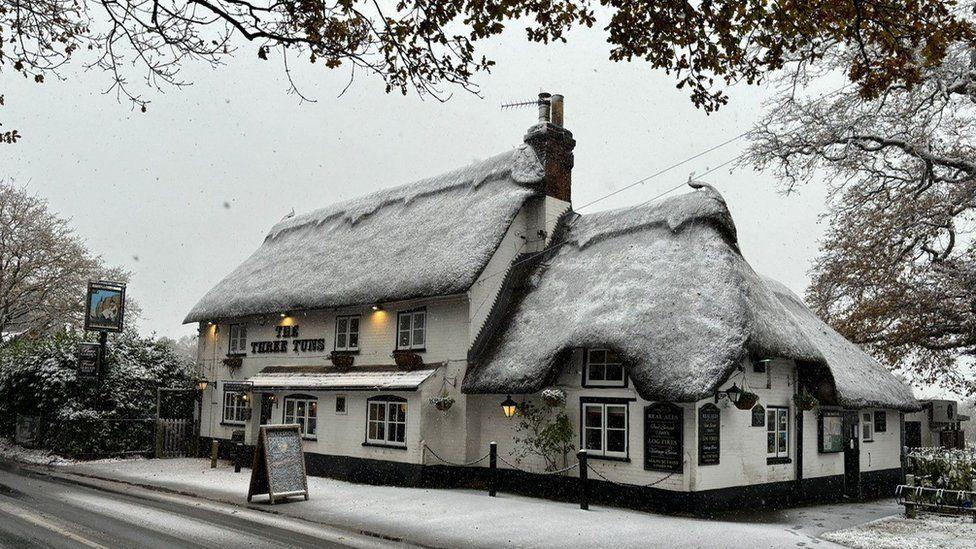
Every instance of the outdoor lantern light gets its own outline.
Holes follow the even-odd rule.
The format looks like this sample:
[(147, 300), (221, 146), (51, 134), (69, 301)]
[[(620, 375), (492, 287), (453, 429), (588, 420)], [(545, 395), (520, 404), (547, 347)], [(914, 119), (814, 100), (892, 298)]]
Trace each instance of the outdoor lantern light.
[(374, 311), (378, 311), (382, 310), (382, 306), (379, 304), (375, 304), (371, 306), (371, 309)]
[(285, 312), (281, 313), (280, 312), (280, 316), (281, 318), (285, 318), (287, 317), (287, 313), (283, 313)]
[(715, 401), (718, 402), (718, 400), (721, 396), (725, 396), (734, 406), (738, 402), (741, 396), (742, 390), (734, 382), (732, 386), (725, 391), (718, 391), (716, 394)]
[(201, 392), (205, 391), (208, 385), (208, 380), (205, 378), (200, 378), (197, 382), (197, 389)]
[(507, 397), (501, 404), (502, 410), (504, 414), (507, 418), (512, 418), (515, 414), (517, 410), (517, 403), (513, 401), (510, 395), (507, 395)]

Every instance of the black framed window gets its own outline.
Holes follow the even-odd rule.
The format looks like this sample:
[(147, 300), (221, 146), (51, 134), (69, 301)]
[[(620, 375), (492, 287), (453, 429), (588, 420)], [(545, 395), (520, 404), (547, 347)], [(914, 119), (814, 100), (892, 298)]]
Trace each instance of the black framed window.
[(425, 348), (426, 324), (426, 309), (419, 309), (417, 310), (400, 312), (398, 316), (397, 339), (397, 349), (402, 350), (421, 349)]
[(226, 423), (243, 425), (249, 418), (248, 409), (249, 411), (247, 395), (242, 391), (231, 391), (225, 390), (223, 398), (223, 411), (222, 422)]
[(618, 356), (614, 351), (607, 349), (588, 349), (584, 377), (584, 386), (591, 387), (626, 387), (626, 377), (623, 366)]
[(338, 414), (343, 415), (347, 413), (346, 408), (346, 395), (337, 395), (335, 403), (335, 413)]
[(886, 411), (882, 410), (878, 410), (874, 412), (874, 430), (876, 433), (881, 432), (886, 432), (887, 428), (887, 418)]
[(335, 350), (340, 351), (354, 351), (359, 350), (359, 340), (360, 316), (338, 316), (336, 320)]
[(580, 407), (581, 413), (580, 418), (581, 448), (586, 449), (588, 457), (597, 457), (623, 459), (628, 458), (629, 450), (629, 401), (621, 399), (581, 399)]
[(408, 407), (406, 399), (399, 397), (388, 396), (370, 397), (367, 402), (366, 444), (402, 447), (406, 447), (406, 424)]
[(246, 354), (246, 324), (231, 324), (229, 328), (229, 335), (228, 354)]
[(317, 430), (317, 398), (307, 395), (290, 395), (284, 399), (283, 406), (283, 423), (288, 424), (298, 424), (302, 435), (305, 438), (315, 439)]
[(766, 410), (767, 424), (767, 458), (778, 459), (789, 458), (790, 431), (789, 410), (787, 407), (778, 407), (768, 406)]

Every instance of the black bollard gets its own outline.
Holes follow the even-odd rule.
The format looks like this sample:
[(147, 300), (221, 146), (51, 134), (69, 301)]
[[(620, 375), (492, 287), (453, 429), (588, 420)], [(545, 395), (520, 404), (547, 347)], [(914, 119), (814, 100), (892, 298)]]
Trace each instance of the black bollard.
[(489, 480), (488, 478), (489, 494), (490, 497), (495, 497), (497, 488), (497, 443), (493, 441), (490, 442), (489, 463)]
[(241, 457), (243, 445), (240, 441), (235, 444), (234, 459), (234, 467), (235, 473), (241, 473)]
[(580, 509), (584, 510), (588, 510), (588, 492), (587, 479), (588, 475), (587, 456), (586, 450), (581, 450), (578, 452), (579, 468), (579, 487), (580, 491), (579, 495), (580, 499)]

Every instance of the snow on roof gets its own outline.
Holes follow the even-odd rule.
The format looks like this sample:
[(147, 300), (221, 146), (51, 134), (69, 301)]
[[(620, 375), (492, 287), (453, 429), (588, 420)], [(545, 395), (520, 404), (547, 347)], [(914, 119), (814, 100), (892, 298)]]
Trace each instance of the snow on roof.
[(528, 198), (538, 193), (535, 185), (545, 177), (542, 166), (531, 147), (523, 145), (513, 150), (429, 179), (375, 193), (281, 221), (272, 228), (257, 251), (207, 293), (190, 311), (183, 323), (288, 311), (391, 301), (464, 292), (470, 287), (497, 247), (515, 215)]
[(385, 369), (359, 369), (347, 372), (325, 371), (320, 372), (306, 371), (262, 372), (248, 378), (255, 390), (267, 389), (286, 390), (415, 390), (426, 380), (435, 373), (436, 368), (408, 371)]
[(462, 388), (469, 393), (525, 393), (538, 391), (554, 380), (556, 368), (573, 348), (611, 347), (627, 362), (629, 375), (641, 397), (651, 400), (693, 401), (711, 395), (747, 356), (775, 356), (825, 364), (833, 375), (840, 404), (853, 407), (870, 406), (918, 409), (910, 390), (870, 356), (823, 323), (786, 287), (757, 275), (739, 252), (734, 224), (723, 197), (708, 185), (692, 184), (700, 190), (645, 206), (608, 211), (581, 217), (566, 230), (564, 243), (510, 314), (504, 329), (483, 359), (469, 368)]

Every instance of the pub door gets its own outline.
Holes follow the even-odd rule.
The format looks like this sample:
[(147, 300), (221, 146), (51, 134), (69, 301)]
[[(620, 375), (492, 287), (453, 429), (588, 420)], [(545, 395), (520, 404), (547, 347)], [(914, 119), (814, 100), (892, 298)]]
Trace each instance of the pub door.
[(844, 453), (845, 477), (845, 497), (853, 499), (859, 499), (861, 495), (860, 473), (859, 430), (859, 415), (856, 411), (844, 413), (843, 423), (845, 436)]
[(273, 395), (269, 394), (262, 394), (260, 421), (260, 425), (266, 425), (271, 423), (273, 406)]
[(922, 446), (921, 433), (921, 422), (917, 421), (905, 421), (905, 445), (909, 448), (918, 448)]

